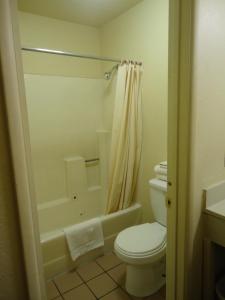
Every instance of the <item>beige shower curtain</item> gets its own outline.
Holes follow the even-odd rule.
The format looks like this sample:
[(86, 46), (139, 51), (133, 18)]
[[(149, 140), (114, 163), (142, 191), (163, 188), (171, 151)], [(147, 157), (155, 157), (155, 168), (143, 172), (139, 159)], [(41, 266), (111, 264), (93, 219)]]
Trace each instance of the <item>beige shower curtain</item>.
[(141, 115), (141, 88), (142, 66), (132, 62), (124, 62), (118, 67), (118, 71), (115, 104), (113, 120), (112, 137), (109, 164), (109, 175), (108, 198), (106, 213), (111, 213), (128, 207), (132, 204), (137, 178), (140, 160), (142, 132)]

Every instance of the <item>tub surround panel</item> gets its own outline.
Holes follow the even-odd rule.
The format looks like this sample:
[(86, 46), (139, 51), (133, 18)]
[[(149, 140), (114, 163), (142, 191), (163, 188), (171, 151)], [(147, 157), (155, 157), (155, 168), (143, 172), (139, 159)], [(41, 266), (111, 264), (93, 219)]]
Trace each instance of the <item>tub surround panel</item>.
[[(33, 167), (36, 191), (36, 199), (39, 204), (60, 199), (66, 198), (67, 193), (64, 158), (79, 156), (87, 159), (99, 157), (99, 149), (97, 129), (102, 129), (102, 106), (103, 80), (95, 79), (77, 78), (54, 76), (37, 75), (25, 74), (26, 94), (29, 118), (31, 142)], [(96, 169), (96, 165), (89, 164), (84, 172), (87, 172), (89, 177), (96, 177), (97, 171), (90, 172), (91, 166)], [(94, 179), (88, 178), (88, 182), (94, 182)]]
[(70, 200), (74, 200), (79, 201), (79, 198), (83, 196), (87, 190), (88, 188), (87, 183), (86, 170), (85, 165), (85, 161), (83, 157), (75, 156), (77, 157), (72, 157), (66, 158), (64, 159), (66, 170), (66, 177), (67, 195)]
[(64, 168), (65, 178), (66, 193), (65, 197), (54, 200), (48, 201), (38, 204), (38, 214), (41, 234), (49, 232), (81, 222), (104, 214), (106, 205), (107, 195), (107, 181), (106, 183), (107, 175), (108, 158), (109, 144), (109, 132), (104, 130), (97, 131), (99, 146), (99, 161), (92, 163), (87, 163), (83, 157), (77, 156), (66, 158), (64, 159), (65, 169)]
[(78, 223), (82, 222), (91, 218), (98, 216), (102, 214), (101, 207), (100, 190), (94, 190), (92, 191), (87, 191), (87, 193), (80, 198), (71, 200), (67, 199), (62, 199), (61, 201), (55, 200), (57, 201), (51, 201), (47, 207), (42, 205), (41, 208), (39, 207), (38, 211), (40, 228), (40, 232), (44, 234), (45, 233), (59, 229), (65, 227)]
[(106, 209), (107, 190), (108, 186), (108, 172), (109, 160), (109, 156), (111, 137), (111, 131), (105, 130), (99, 130), (97, 131), (98, 139), (99, 150), (100, 166), (100, 176), (101, 188), (101, 192), (102, 206), (101, 204), (102, 212), (104, 213)]

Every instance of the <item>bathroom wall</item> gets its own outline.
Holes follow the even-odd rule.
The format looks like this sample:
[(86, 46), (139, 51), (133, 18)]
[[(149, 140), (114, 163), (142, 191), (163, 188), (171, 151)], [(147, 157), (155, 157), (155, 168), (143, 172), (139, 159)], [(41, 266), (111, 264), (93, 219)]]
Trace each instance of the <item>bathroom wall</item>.
[[(159, 162), (166, 159), (167, 129), (167, 71), (168, 31), (168, 1), (162, 0), (154, 1), (148, 0), (143, 1), (101, 28), (102, 55), (120, 58), (132, 59), (143, 62), (144, 73), (143, 76), (143, 97), (142, 101), (143, 121), (143, 142), (142, 157), (137, 190), (136, 199), (143, 204), (144, 220), (148, 220), (151, 216), (149, 204), (149, 191), (148, 180), (154, 177), (153, 167)], [(115, 91), (113, 87), (113, 82), (108, 84), (108, 102), (105, 97), (105, 108), (104, 106), (105, 118), (107, 127), (111, 125), (112, 113), (112, 101), (113, 97), (110, 97), (110, 93)]]
[(193, 83), (193, 98), (191, 154), (191, 184), (190, 207), (189, 217), (190, 237), (188, 244), (188, 257), (192, 258), (189, 262), (189, 295), (188, 299), (200, 299), (201, 285), (201, 279), (202, 239), (202, 221), (201, 217), (203, 204), (202, 189), (225, 178), (224, 156), (225, 150), (225, 86), (224, 82), (225, 74), (225, 62), (224, 58), (225, 48), (225, 33), (224, 29), (225, 23), (225, 2), (222, 0), (209, 1), (211, 0), (196, 0), (195, 7), (194, 48)]
[[(64, 21), (23, 12), (19, 12), (20, 29), (22, 46), (54, 49), (58, 49), (68, 51), (85, 54), (100, 55), (100, 49), (99, 32), (97, 28)], [(49, 74), (69, 76), (74, 76), (95, 77), (101, 75), (100, 62), (91, 60), (80, 59), (76, 59), (69, 57), (62, 56), (62, 57), (46, 54), (23, 52), (24, 72), (34, 74)]]

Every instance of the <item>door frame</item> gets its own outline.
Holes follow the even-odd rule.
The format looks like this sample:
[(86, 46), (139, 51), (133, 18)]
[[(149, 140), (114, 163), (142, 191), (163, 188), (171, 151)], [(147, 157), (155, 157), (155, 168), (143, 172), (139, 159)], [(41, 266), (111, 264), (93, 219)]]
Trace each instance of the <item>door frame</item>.
[(167, 260), (167, 273), (171, 275), (167, 280), (167, 300), (179, 300), (187, 298), (187, 277), (188, 267), (187, 265), (188, 257), (186, 252), (190, 227), (188, 223), (189, 200), (189, 186), (190, 172), (189, 167), (190, 163), (190, 153), (191, 111), (192, 65), (193, 39), (194, 0), (170, 0), (169, 25), (169, 60), (168, 83), (168, 141), (167, 145), (168, 153), (168, 182), (167, 203), (168, 207), (167, 211), (168, 219)]
[[(168, 114), (168, 187), (167, 203), (172, 203), (168, 207), (168, 218), (167, 263), (167, 300), (180, 300), (185, 299), (187, 284), (187, 264), (186, 250), (187, 236), (189, 227), (187, 221), (189, 182), (189, 158), (190, 138), (191, 102), (192, 30), (194, 5), (192, 0), (169, 0), (169, 49)], [(20, 220), (26, 272), (30, 299), (35, 300), (42, 300), (46, 299), (45, 287), (43, 274), (41, 248), (39, 237), (38, 220), (33, 181), (33, 176), (31, 164), (31, 154), (28, 122), (20, 45), (18, 27), (16, 0), (0, 0), (0, 52), (2, 65), (3, 79), (8, 121), (17, 198)]]
[(33, 179), (33, 174), (31, 164), (31, 155), (27, 108), (26, 105), (25, 90), (19, 36), (19, 32), (17, 16), (17, 5), (16, 0), (0, 0), (0, 53), (1, 69), (3, 80), (3, 89), (8, 123), (11, 153), (13, 167), (19, 217), (23, 248), (27, 285), (30, 300), (47, 300), (45, 289), (44, 274), (42, 264), (42, 259), (38, 221), (37, 210), (35, 198)]

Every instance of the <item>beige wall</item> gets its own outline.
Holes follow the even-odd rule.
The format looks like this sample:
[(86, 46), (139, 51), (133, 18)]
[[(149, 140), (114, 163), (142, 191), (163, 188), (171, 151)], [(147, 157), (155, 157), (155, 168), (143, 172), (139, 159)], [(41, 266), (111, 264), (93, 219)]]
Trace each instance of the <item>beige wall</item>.
[[(167, 127), (167, 72), (168, 30), (168, 1), (162, 0), (146, 0), (132, 8), (111, 22), (102, 27), (101, 33), (102, 53), (103, 55), (121, 58), (132, 59), (143, 62), (144, 69), (143, 82), (143, 98), (142, 102), (143, 118), (143, 143), (142, 158), (136, 197), (138, 201), (142, 202), (145, 214), (144, 219), (148, 219), (151, 216), (149, 204), (149, 191), (148, 180), (154, 177), (153, 167), (159, 162), (166, 159)], [(111, 109), (103, 109), (108, 113), (107, 120), (109, 120)]]
[[(77, 53), (99, 55), (100, 53), (100, 49), (99, 32), (97, 28), (59, 20), (22, 12), (19, 12), (20, 29), (21, 39), (21, 45), (28, 47), (32, 47), (54, 49), (69, 51)], [(39, 74), (49, 74), (69, 76), (77, 76), (92, 77), (101, 76), (100, 63), (97, 61), (66, 57), (62, 57), (46, 54), (23, 52), (24, 72), (26, 73)]]
[(26, 287), (26, 280), (23, 262), (22, 245), (20, 236), (16, 197), (14, 187), (12, 169), (10, 153), (8, 132), (7, 128), (1, 82), (0, 83), (0, 160), (0, 236), (0, 300), (16, 300), (21, 299), (25, 300), (28, 299)]
[(202, 189), (225, 178), (224, 156), (225, 150), (225, 86), (224, 82), (225, 74), (225, 62), (224, 58), (225, 48), (225, 2), (222, 0), (209, 1), (211, 0), (196, 0), (196, 4), (194, 36), (194, 46), (193, 101), (192, 143), (191, 171), (191, 196), (189, 221), (191, 234), (189, 244), (189, 257), (192, 257), (192, 261), (189, 261), (190, 271), (190, 290), (194, 294), (190, 294), (188, 299), (200, 299), (200, 291), (202, 243), (202, 222), (201, 218), (203, 202), (202, 195)]

